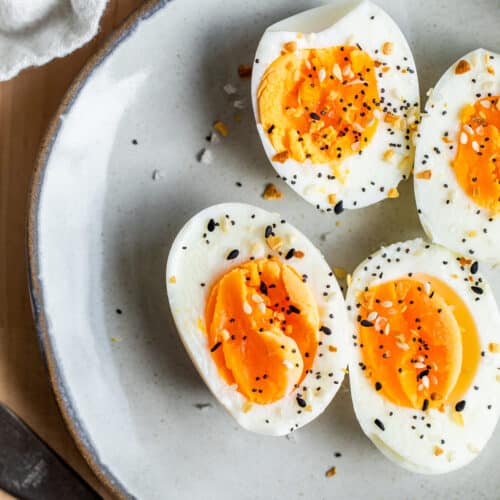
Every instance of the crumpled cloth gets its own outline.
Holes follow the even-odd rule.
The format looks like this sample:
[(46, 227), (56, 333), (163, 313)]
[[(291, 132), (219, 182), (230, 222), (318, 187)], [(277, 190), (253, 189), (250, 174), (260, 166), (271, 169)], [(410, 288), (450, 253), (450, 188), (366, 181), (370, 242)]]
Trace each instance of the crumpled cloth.
[(108, 0), (0, 0), (0, 80), (7, 80), (13, 77), (26, 67), (42, 65), (54, 58), (66, 55), (83, 45), (95, 36), (98, 30), (99, 22)]

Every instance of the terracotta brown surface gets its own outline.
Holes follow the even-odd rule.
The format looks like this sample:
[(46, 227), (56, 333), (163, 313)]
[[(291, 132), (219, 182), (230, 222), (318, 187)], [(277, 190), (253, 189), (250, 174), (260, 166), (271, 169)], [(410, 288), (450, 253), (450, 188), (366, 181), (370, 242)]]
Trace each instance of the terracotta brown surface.
[[(59, 412), (39, 349), (30, 308), (27, 286), (25, 251), (25, 236), (28, 194), (34, 165), (40, 143), (50, 121), (69, 86), (89, 58), (103, 44), (110, 33), (144, 2), (139, 0), (110, 0), (102, 20), (99, 34), (93, 41), (67, 57), (56, 60), (43, 67), (28, 69), (9, 82), (0, 82), (0, 399), (8, 405), (17, 413), (73, 467), (106, 498), (112, 498), (90, 470), (74, 444)], [(0, 491), (0, 500), (9, 497)]]

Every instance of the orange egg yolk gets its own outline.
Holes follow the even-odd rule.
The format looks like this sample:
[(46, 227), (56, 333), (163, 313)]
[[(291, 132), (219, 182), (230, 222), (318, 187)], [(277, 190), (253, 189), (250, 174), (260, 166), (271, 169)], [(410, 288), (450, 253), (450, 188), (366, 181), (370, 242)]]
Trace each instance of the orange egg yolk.
[(456, 156), (452, 164), (458, 182), (467, 195), (479, 206), (487, 209), (493, 214), (500, 214), (500, 96), (480, 98), (473, 104), (466, 105), (461, 112), (460, 121), (460, 128)]
[(444, 412), (445, 405), (456, 403), (471, 384), (480, 359), (480, 344), (474, 321), (466, 305), (451, 287), (437, 278), (423, 274), (417, 274), (410, 278), (405, 278), (387, 282), (371, 288), (359, 296), (358, 341), (362, 354), (361, 367), (369, 378), (375, 390), (388, 400), (399, 406), (420, 409), (434, 408)]
[(282, 162), (290, 158), (303, 163), (307, 158), (313, 163), (336, 163), (353, 154), (360, 153), (370, 141), (376, 129), (378, 121), (373, 114), (379, 105), (379, 94), (375, 71), (375, 63), (367, 53), (355, 46), (335, 46), (321, 49), (303, 49), (282, 54), (267, 68), (258, 88), (257, 97), (260, 123), (277, 153), (272, 160)]
[(238, 391), (252, 402), (259, 404), (268, 404), (281, 399), (294, 389), (312, 367), (317, 348), (319, 331), (319, 313), (312, 291), (302, 278), (291, 266), (283, 264), (276, 257), (249, 261), (230, 270), (212, 286), (206, 306), (206, 320), (208, 340), (211, 353), (221, 375), (228, 384), (237, 384)]

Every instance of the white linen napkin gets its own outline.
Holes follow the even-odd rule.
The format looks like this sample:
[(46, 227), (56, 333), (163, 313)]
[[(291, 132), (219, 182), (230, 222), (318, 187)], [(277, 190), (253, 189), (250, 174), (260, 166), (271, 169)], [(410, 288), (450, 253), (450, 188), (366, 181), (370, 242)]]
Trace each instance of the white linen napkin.
[(100, 18), (104, 10), (107, 0), (0, 0), (0, 81), (10, 79), (26, 67), (42, 65), (56, 57), (62, 57), (89, 41), (97, 32)]

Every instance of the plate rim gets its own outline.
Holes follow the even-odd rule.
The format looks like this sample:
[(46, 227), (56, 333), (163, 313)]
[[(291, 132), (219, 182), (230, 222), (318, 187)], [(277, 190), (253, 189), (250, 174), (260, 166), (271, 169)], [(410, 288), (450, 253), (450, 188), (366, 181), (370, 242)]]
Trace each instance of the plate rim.
[(93, 472), (104, 486), (119, 499), (135, 498), (127, 488), (101, 460), (89, 434), (80, 420), (69, 393), (68, 386), (61, 372), (54, 350), (45, 312), (42, 286), (40, 278), (38, 230), (38, 222), (40, 207), (40, 197), (44, 184), (45, 174), (53, 147), (61, 129), (61, 116), (69, 111), (95, 70), (108, 58), (121, 43), (131, 35), (143, 20), (147, 19), (169, 4), (173, 0), (148, 0), (135, 10), (116, 28), (108, 36), (104, 43), (85, 63), (71, 83), (51, 119), (38, 147), (28, 193), (28, 205), (25, 234), (26, 267), (28, 283), (28, 289), (35, 329), (40, 350), (57, 404), (65, 424), (79, 451)]

